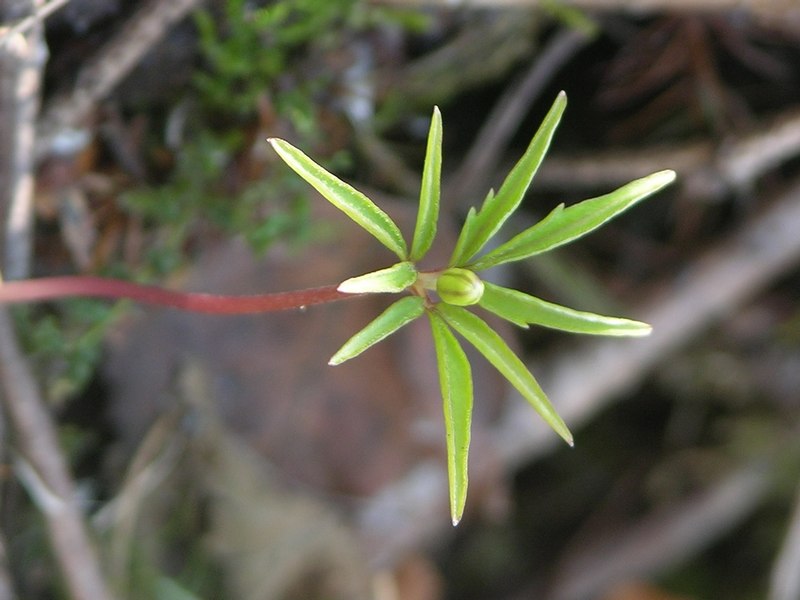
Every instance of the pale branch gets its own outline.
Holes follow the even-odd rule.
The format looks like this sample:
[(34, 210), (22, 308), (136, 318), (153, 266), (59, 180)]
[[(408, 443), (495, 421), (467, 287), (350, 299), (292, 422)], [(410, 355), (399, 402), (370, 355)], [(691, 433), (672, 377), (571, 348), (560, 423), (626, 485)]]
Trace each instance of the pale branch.
[[(55, 558), (70, 596), (76, 600), (103, 600), (111, 598), (103, 578), (97, 557), (84, 522), (64, 456), (58, 444), (56, 428), (40, 394), (30, 369), (17, 344), (11, 319), (3, 308), (0, 312), (0, 397), (10, 424), (15, 445), (24, 459), (17, 461), (19, 479), (27, 484), (32, 498), (43, 511)], [(0, 178), (4, 183), (0, 192), (0, 220), (4, 234), (2, 248), (6, 276), (14, 279), (27, 277), (30, 270), (32, 242), (34, 146), (43, 67), (47, 57), (41, 22), (35, 21), (23, 32), (12, 32), (5, 38), (0, 50), (1, 67), (0, 92), (3, 109), (0, 121)], [(12, 18), (26, 18), (41, 9), (41, 2), (18, 0), (15, 4)]]
[(768, 596), (768, 600), (795, 600), (800, 597), (800, 492), (799, 492), (791, 515), (787, 524), (787, 533), (774, 564), (771, 574)]
[[(643, 14), (657, 12), (704, 14), (726, 11), (739, 11), (746, 10), (768, 22), (784, 26), (800, 24), (800, 9), (795, 0), (563, 0), (561, 4), (583, 10), (600, 11), (621, 11), (633, 14)], [(445, 7), (450, 9), (465, 8), (536, 8), (548, 4), (543, 0), (372, 0), (372, 4), (411, 7)]]
[[(26, 35), (18, 33), (10, 35), (5, 44), (0, 45), (0, 104), (3, 108), (0, 119), (0, 180), (3, 184), (0, 188), (0, 220), (3, 224), (3, 230), (0, 234), (3, 240), (3, 269), (6, 277), (12, 279), (24, 278), (29, 275), (32, 244), (33, 183), (33, 165), (32, 161), (36, 122), (39, 110), (42, 71), (47, 58), (47, 48), (43, 38), (42, 25), (31, 26)], [(28, 13), (33, 11), (34, 3), (22, 0), (16, 4), (27, 4)]]
[(56, 97), (46, 105), (39, 128), (36, 146), (36, 157), (39, 161), (52, 151), (63, 151), (64, 146), (73, 151), (89, 138), (87, 122), (93, 110), (132, 70), (146, 53), (151, 50), (172, 26), (183, 18), (199, 4), (199, 0), (151, 0), (140, 7), (115, 36), (91, 59), (82, 67), (71, 92)]
[[(5, 535), (0, 530), (0, 600), (14, 600), (16, 597), (14, 590), (13, 580), (10, 571)], [(8, 462), (9, 446), (5, 417), (1, 408), (0, 411), (0, 460), (3, 464)]]
[(481, 183), (491, 178), (498, 166), (499, 159), (510, 140), (516, 132), (534, 100), (538, 98), (546, 85), (565, 63), (587, 44), (591, 36), (576, 30), (567, 30), (558, 33), (536, 56), (526, 73), (500, 97), (487, 117), (455, 175), (450, 178), (450, 185), (446, 193), (448, 197), (461, 199), (465, 202), (473, 202), (481, 198), (474, 198), (474, 190), (478, 189)]
[(0, 27), (0, 49), (4, 45), (12, 42), (15, 37), (21, 34), (25, 34), (30, 30), (38, 26), (52, 14), (70, 2), (70, 0), (51, 0), (43, 4), (39, 3), (34, 9), (32, 13), (21, 19), (13, 25)]
[(656, 509), (622, 529), (616, 529), (604, 536), (595, 536), (590, 544), (582, 544), (566, 554), (566, 560), (555, 569), (557, 573), (549, 591), (545, 596), (546, 600), (565, 600), (600, 596), (616, 582), (643, 579), (691, 557), (750, 516), (762, 502), (773, 479), (766, 463), (757, 462), (744, 466), (714, 482), (708, 484), (707, 488), (684, 499), (676, 500)]
[(55, 555), (71, 597), (75, 600), (104, 600), (112, 598), (102, 576), (98, 558), (85, 525), (65, 459), (59, 444), (55, 426), (41, 396), (30, 368), (17, 344), (11, 320), (6, 310), (0, 307), (0, 382), (2, 386), (1, 398), (15, 434), (15, 441), (25, 458), (25, 464), (31, 467), (22, 474), (45, 518)]
[(574, 190), (578, 187), (596, 188), (616, 184), (640, 177), (666, 166), (680, 173), (685, 191), (691, 196), (709, 199), (733, 191), (746, 191), (763, 175), (800, 154), (800, 109), (793, 107), (763, 122), (757, 130), (744, 134), (730, 135), (720, 143), (708, 141), (696, 141), (670, 147), (652, 147), (630, 151), (596, 151), (590, 156), (550, 156), (544, 163), (535, 181), (539, 189)]

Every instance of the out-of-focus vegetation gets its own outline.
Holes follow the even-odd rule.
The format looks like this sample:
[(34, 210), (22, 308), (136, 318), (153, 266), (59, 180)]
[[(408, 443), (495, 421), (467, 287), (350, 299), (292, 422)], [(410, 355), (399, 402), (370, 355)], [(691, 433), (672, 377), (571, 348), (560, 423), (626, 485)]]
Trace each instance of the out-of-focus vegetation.
[[(537, 329), (504, 331), (575, 431), (576, 449), (552, 451), (510, 407), (518, 402), (480, 359), (472, 361), (476, 392), (486, 399), (474, 416), (470, 502), (458, 530), (448, 528), (443, 456), (433, 345), (428, 335), (413, 329), (333, 372), (324, 364), (336, 348), (383, 307), (380, 299), (257, 318), (187, 316), (95, 302), (68, 302), (17, 309), (18, 330), (52, 407), (108, 577), (121, 598), (166, 598), (584, 599), (783, 599), (773, 586), (797, 494), (800, 348), (797, 255), (780, 226), (794, 224), (799, 154), (793, 135), (800, 98), (800, 29), (793, 11), (768, 2), (698, 13), (656, 8), (646, 14), (611, 8), (585, 13), (596, 26), (592, 39), (575, 35), (575, 12), (532, 8), (401, 6), (402, 2), (216, 0), (175, 28), (96, 114), (91, 143), (75, 157), (50, 157), (37, 172), (35, 275), (88, 272), (220, 292), (276, 291), (335, 282), (389, 264), (357, 239), (338, 236), (337, 223), (268, 150), (267, 137), (286, 138), (374, 198), (409, 232), (428, 116), (436, 103), (445, 117), (442, 236), (449, 248), (466, 212), (521, 152), (559, 88), (569, 92), (570, 111), (520, 210), (519, 231), (561, 201), (568, 204), (661, 168), (678, 170), (679, 185), (571, 249), (503, 271), (499, 283), (589, 311), (663, 317), (651, 339), (616, 363), (613, 344), (596, 350)], [(17, 460), (3, 482), (0, 524), (18, 598), (64, 597), (42, 517), (15, 476)], [(50, 49), (45, 106), (141, 5), (136, 2), (73, 0), (46, 24)], [(703, 292), (681, 312), (667, 311), (692, 285)], [(765, 234), (758, 218), (773, 211), (778, 217)], [(399, 506), (380, 494), (390, 487), (404, 499)], [(81, 210), (66, 214), (65, 189)], [(475, 145), (497, 149), (474, 161)], [(656, 345), (693, 322), (677, 341)], [(749, 255), (762, 257), (763, 269), (745, 263)]]

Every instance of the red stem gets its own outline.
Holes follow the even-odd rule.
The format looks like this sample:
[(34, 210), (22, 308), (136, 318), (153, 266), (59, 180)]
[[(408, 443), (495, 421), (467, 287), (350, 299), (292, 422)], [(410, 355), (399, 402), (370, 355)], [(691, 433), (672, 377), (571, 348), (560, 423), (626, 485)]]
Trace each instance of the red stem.
[(65, 276), (20, 281), (0, 282), (0, 303), (19, 303), (48, 300), (69, 297), (94, 297), (128, 299), (142, 303), (175, 308), (186, 311), (221, 314), (239, 314), (269, 312), (301, 308), (310, 305), (325, 303), (359, 296), (339, 292), (334, 285), (296, 291), (254, 295), (232, 296), (173, 291), (155, 286), (139, 284), (123, 280), (86, 276)]

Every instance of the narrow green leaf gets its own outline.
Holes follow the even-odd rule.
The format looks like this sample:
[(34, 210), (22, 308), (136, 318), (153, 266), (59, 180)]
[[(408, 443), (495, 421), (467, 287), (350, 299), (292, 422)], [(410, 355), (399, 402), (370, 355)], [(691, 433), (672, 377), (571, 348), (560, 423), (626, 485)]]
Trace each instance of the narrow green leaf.
[(441, 303), (437, 305), (436, 309), (454, 329), (471, 343), (531, 404), (540, 415), (568, 444), (573, 445), (573, 438), (566, 425), (556, 411), (531, 373), (497, 333), (484, 321), (466, 309)]
[(546, 301), (519, 291), (484, 282), (484, 293), (479, 303), (481, 307), (513, 323), (522, 325), (533, 324), (575, 333), (584, 334), (614, 336), (645, 336), (651, 332), (651, 326), (642, 322), (623, 318), (604, 316), (588, 312), (579, 311)]
[(385, 246), (403, 260), (407, 259), (407, 247), (399, 228), (390, 217), (362, 193), (332, 174), (316, 163), (301, 151), (284, 140), (270, 137), (269, 141), (275, 150), (285, 163), (310, 184), (324, 197), (377, 239)]
[(395, 293), (403, 291), (415, 282), (417, 278), (417, 272), (415, 266), (410, 262), (400, 262), (390, 267), (348, 279), (341, 283), (337, 289), (341, 292), (354, 294), (373, 293)]
[(436, 235), (439, 209), (442, 153), (442, 119), (438, 107), (434, 107), (428, 138), (421, 185), (420, 201), (412, 244), (410, 259), (414, 261), (420, 260), (430, 248)]
[[(454, 250), (448, 265), (451, 267), (457, 266), (462, 257), (466, 251), (466, 245), (473, 237), (473, 227), (476, 221), (477, 211), (473, 205), (469, 209), (458, 238), (455, 245)], [(484, 201), (484, 206), (494, 195), (494, 190), (490, 189)]]
[(544, 219), (479, 259), (471, 267), (477, 270), (482, 270), (496, 265), (527, 258), (552, 249), (572, 241), (594, 230), (640, 201), (663, 188), (674, 180), (676, 176), (675, 171), (665, 170), (631, 182), (606, 195), (586, 200), (565, 208), (557, 208)]
[(380, 315), (346, 342), (342, 347), (329, 361), (329, 365), (338, 365), (359, 355), (373, 345), (384, 339), (408, 323), (421, 316), (424, 310), (424, 300), (417, 296), (407, 296), (392, 304)]
[(529, 145), (523, 156), (510, 172), (495, 196), (485, 202), (468, 229), (462, 229), (461, 235), (456, 247), (458, 252), (453, 255), (450, 265), (462, 266), (483, 248), (486, 243), (499, 229), (511, 214), (517, 209), (525, 194), (548, 149), (557, 126), (566, 107), (566, 94), (561, 91)]
[(473, 396), (473, 386), (470, 364), (461, 346), (442, 318), (434, 312), (428, 312), (436, 351), (443, 405), (447, 450), (449, 491), (452, 521), (454, 526), (458, 524), (463, 514), (466, 499), (468, 483), (468, 456), (470, 437)]

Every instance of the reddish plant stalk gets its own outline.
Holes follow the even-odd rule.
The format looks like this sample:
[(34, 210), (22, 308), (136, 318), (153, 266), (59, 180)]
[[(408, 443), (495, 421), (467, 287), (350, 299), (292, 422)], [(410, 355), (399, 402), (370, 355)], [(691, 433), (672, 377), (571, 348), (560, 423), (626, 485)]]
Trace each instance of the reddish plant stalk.
[(219, 314), (240, 314), (270, 312), (302, 308), (309, 305), (325, 303), (359, 296), (339, 292), (334, 285), (295, 291), (253, 295), (234, 296), (174, 291), (150, 285), (145, 285), (122, 280), (89, 276), (66, 276), (16, 281), (0, 282), (0, 303), (21, 303), (50, 300), (69, 297), (84, 297), (126, 299), (141, 303), (175, 308), (186, 311)]

